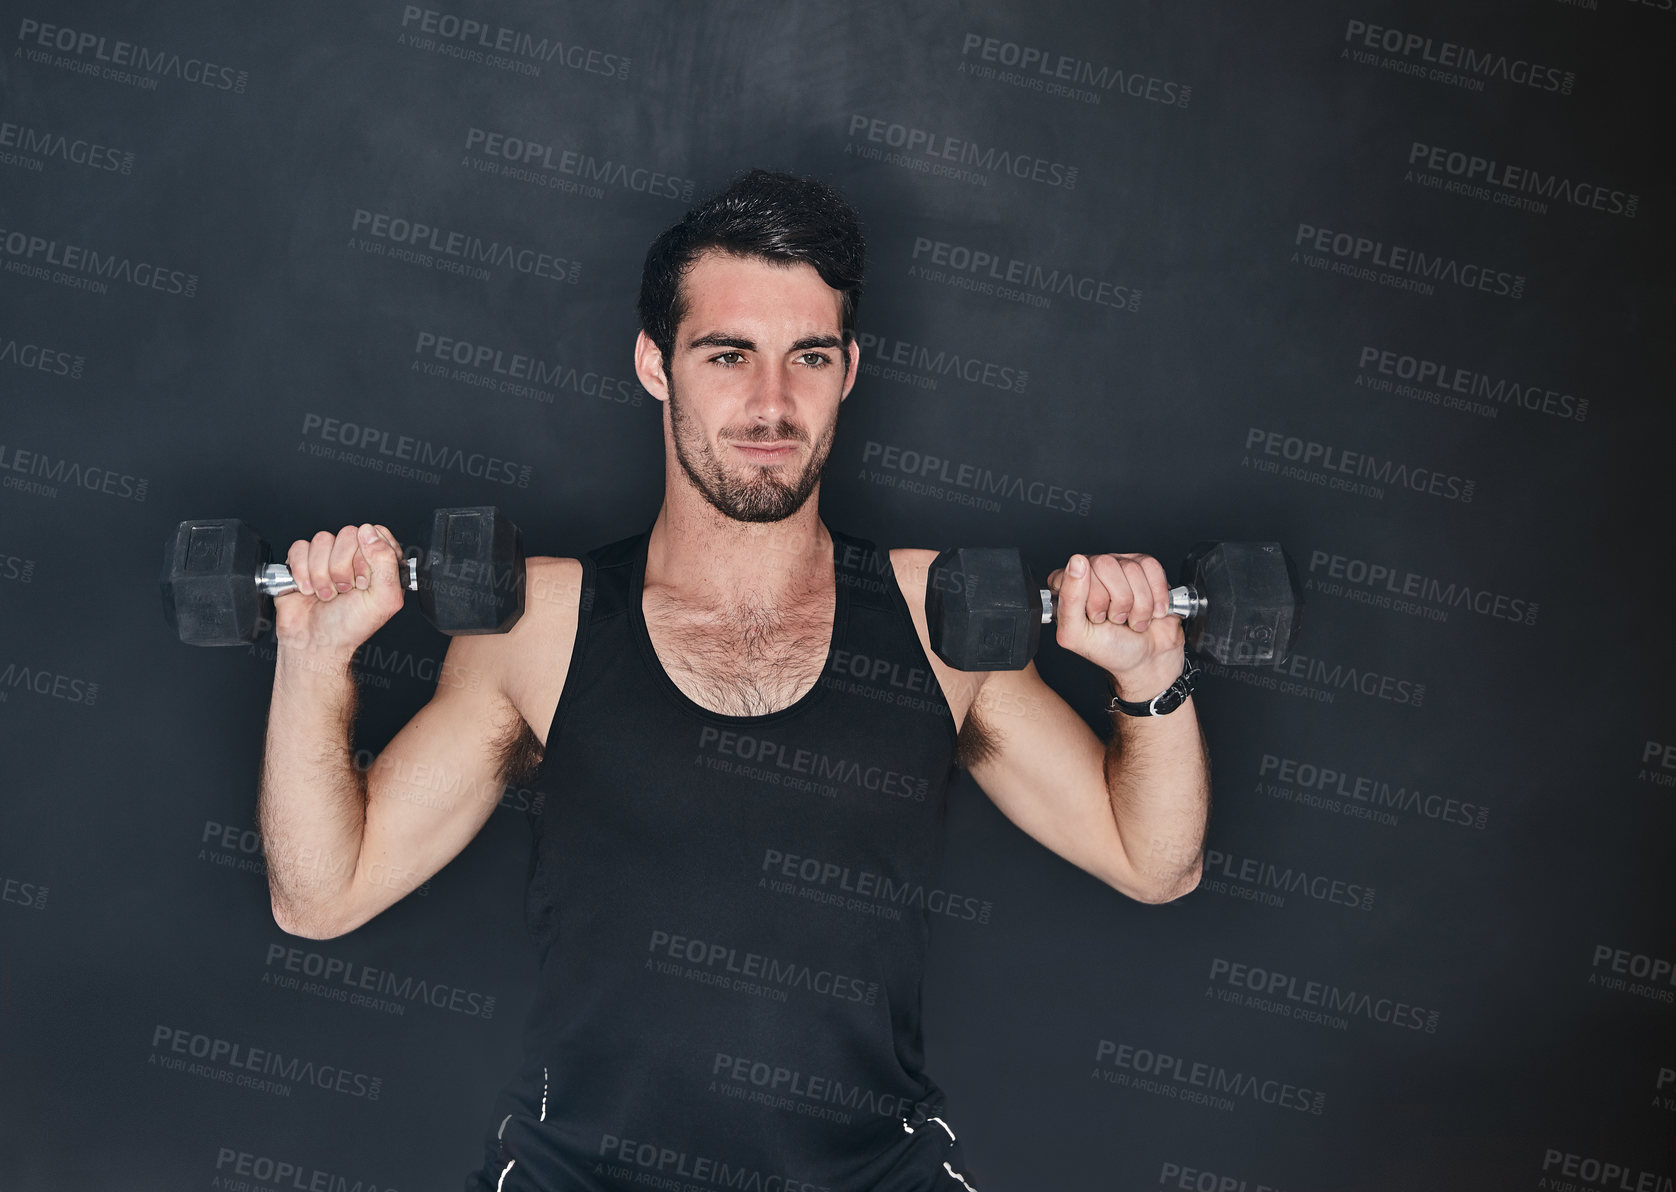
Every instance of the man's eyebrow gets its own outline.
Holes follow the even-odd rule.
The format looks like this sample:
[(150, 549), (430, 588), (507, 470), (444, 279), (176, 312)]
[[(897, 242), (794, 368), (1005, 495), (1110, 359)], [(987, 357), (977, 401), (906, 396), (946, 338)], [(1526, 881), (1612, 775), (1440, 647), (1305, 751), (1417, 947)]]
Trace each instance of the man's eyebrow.
[[(749, 351), (757, 350), (756, 342), (743, 336), (725, 332), (711, 332), (688, 341), (687, 347), (691, 349), (720, 347)], [(819, 348), (833, 349), (841, 347), (843, 342), (840, 337), (828, 334), (818, 334), (801, 337), (790, 346), (793, 352)]]
[(688, 341), (688, 348), (718, 347), (754, 351), (757, 346), (755, 342), (745, 337), (722, 332), (712, 332)]

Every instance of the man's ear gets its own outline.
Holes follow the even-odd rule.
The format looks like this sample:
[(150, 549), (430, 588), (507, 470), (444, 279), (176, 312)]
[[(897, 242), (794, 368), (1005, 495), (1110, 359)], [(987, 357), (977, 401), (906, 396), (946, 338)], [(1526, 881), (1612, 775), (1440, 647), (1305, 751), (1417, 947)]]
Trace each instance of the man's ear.
[(841, 400), (848, 396), (858, 377), (860, 349), (858, 339), (852, 336), (846, 348), (848, 364)]
[(648, 393), (660, 402), (668, 400), (668, 389), (662, 353), (642, 329), (637, 336), (634, 351), (635, 372), (642, 385)]

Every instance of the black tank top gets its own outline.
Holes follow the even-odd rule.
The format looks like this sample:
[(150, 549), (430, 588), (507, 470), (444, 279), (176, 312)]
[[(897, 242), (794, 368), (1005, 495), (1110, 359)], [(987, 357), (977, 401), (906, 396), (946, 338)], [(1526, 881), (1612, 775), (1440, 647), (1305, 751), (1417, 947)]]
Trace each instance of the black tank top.
[(576, 646), (533, 788), (544, 792), (527, 894), (528, 924), (539, 948), (540, 978), (526, 1030), (526, 1064), (498, 1107), (485, 1181), (499, 1189), (752, 1188), (780, 1192), (938, 1187), (946, 1139), (935, 1121), (943, 1096), (923, 1070), (921, 980), (956, 732), (885, 554), (869, 542), (833, 531), (837, 592), (832, 638), (820, 681), (788, 708), (762, 716), (719, 715), (688, 699), (662, 669), (646, 629), (641, 600), (650, 530), (588, 554)]

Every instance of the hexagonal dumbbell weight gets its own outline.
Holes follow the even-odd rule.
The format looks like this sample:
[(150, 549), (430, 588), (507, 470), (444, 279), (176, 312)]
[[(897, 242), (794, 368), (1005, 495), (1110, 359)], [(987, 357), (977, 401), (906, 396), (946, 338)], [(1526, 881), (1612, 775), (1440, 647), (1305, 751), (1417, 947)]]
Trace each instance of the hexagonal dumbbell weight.
[[(1195, 545), (1183, 566), (1189, 581), (1171, 590), (1167, 614), (1188, 618), (1188, 647), (1227, 665), (1260, 665), (1286, 657), (1296, 637), (1302, 595), (1295, 566), (1276, 542), (1208, 542)], [(1022, 670), (1036, 654), (1042, 625), (1053, 621), (1055, 595), (1037, 584), (1016, 548), (958, 548), (939, 553), (928, 574), (926, 608), (932, 648), (949, 666), (970, 671)]]
[[(264, 623), (272, 623), (271, 598), (297, 589), (288, 566), (271, 562), (271, 550), (252, 528), (236, 518), (182, 521), (166, 546), (161, 585), (165, 618), (184, 643), (196, 645), (235, 645), (254, 641)], [(438, 630), (453, 635), (508, 632), (523, 613), (525, 597), (525, 567), (521, 530), (493, 506), (438, 508), (433, 514), (430, 545), (424, 549), (408, 547), (404, 561), (406, 588), (417, 592), (421, 611)]]

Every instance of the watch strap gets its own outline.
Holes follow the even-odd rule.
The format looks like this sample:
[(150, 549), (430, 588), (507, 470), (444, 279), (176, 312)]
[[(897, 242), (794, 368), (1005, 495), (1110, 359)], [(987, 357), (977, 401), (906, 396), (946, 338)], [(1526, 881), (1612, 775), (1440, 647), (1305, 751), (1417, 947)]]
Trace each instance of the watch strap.
[(1164, 691), (1147, 701), (1125, 701), (1117, 695), (1114, 682), (1108, 678), (1108, 686), (1111, 691), (1111, 698), (1106, 710), (1136, 717), (1162, 716), (1172, 712), (1182, 705), (1193, 692), (1199, 669), (1190, 657), (1184, 655), (1184, 665), (1180, 676)]

